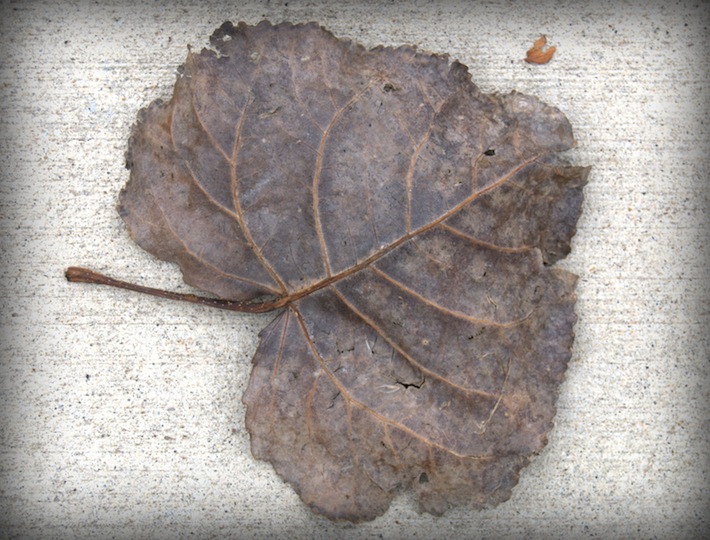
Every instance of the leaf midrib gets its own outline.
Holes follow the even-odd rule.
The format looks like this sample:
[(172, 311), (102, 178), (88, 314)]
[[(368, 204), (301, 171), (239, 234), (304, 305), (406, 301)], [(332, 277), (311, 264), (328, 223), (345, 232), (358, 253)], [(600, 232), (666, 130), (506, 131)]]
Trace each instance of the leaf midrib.
[(542, 157), (546, 153), (540, 153), (528, 159), (497, 181), (483, 189), (473, 193), (435, 220), (413, 231), (404, 235), (397, 240), (386, 246), (359, 263), (308, 286), (304, 288), (278, 298), (264, 302), (257, 302), (249, 301), (241, 303), (234, 303), (239, 305), (239, 309), (234, 310), (256, 313), (266, 312), (282, 308), (289, 304), (350, 276), (368, 267), (406, 242), (434, 228), (454, 215), (464, 207), (483, 195), (505, 183), (511, 178)]

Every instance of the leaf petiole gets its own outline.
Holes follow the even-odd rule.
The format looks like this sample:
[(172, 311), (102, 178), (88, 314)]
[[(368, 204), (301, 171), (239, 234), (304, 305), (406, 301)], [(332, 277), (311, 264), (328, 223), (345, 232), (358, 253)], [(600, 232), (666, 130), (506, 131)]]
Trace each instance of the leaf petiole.
[(135, 291), (140, 293), (167, 299), (182, 301), (232, 311), (251, 313), (263, 313), (280, 307), (284, 303), (280, 299), (264, 302), (243, 302), (199, 296), (192, 294), (178, 293), (144, 286), (116, 279), (83, 267), (69, 267), (65, 272), (65, 277), (69, 282), (78, 283), (88, 283)]

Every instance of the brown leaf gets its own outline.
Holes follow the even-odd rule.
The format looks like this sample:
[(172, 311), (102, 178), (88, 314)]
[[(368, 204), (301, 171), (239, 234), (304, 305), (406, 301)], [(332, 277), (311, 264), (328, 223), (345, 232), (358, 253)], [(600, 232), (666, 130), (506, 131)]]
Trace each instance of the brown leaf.
[(532, 47), (527, 51), (525, 61), (529, 63), (540, 64), (546, 64), (551, 60), (556, 50), (556, 46), (551, 46), (543, 51), (543, 49), (547, 43), (547, 39), (545, 35), (543, 35), (535, 41)]
[(186, 282), (228, 300), (229, 309), (248, 311), (282, 310), (262, 334), (245, 400), (254, 456), (268, 461), (314, 510), (332, 519), (367, 520), (383, 513), (399, 489), (415, 490), (423, 510), (439, 515), (454, 504), (493, 505), (509, 498), (521, 468), (544, 446), (573, 341), (575, 275), (548, 266), (569, 253), (589, 169), (567, 165), (555, 155), (574, 145), (571, 127), (561, 111), (523, 94), (489, 95), (479, 92), (464, 65), (408, 47), (366, 49), (313, 25), (261, 23), (255, 26), (225, 24), (210, 37), (214, 49), (189, 54), (169, 102), (156, 101), (140, 113), (126, 154), (132, 177), (120, 197), (120, 212), (136, 242), (156, 256), (180, 264)]

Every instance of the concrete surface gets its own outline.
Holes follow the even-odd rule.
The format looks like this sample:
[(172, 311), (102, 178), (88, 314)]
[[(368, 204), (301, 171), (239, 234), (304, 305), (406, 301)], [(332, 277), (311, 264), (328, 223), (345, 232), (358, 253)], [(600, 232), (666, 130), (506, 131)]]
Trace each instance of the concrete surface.
[[(0, 537), (7, 538), (334, 538), (584, 538), (698, 538), (708, 530), (710, 414), (708, 249), (709, 203), (709, 9), (704, 2), (500, 2), (336, 3), (187, 1), (145, 3), (33, 2), (3, 2), (0, 8), (0, 223), (2, 254), (0, 289), (2, 423), (0, 433)], [(580, 143), (570, 158), (594, 166), (573, 252), (563, 266), (579, 274), (577, 340), (549, 445), (524, 473), (511, 501), (483, 513), (460, 507), (441, 518), (417, 514), (414, 499), (402, 495), (383, 518), (358, 526), (331, 523), (312, 514), (267, 465), (250, 457), (241, 401), (259, 331), (272, 316), (244, 316), (63, 281), (63, 268), (76, 263), (149, 285), (185, 291), (176, 268), (157, 262), (131, 242), (113, 206), (128, 175), (122, 163), (129, 130), (139, 108), (158, 96), (167, 97), (188, 44), (202, 48), (213, 29), (226, 19), (256, 22), (266, 16), (272, 20), (318, 21), (336, 33), (370, 45), (410, 42), (424, 49), (448, 53), (470, 66), (475, 81), (486, 91), (531, 93), (567, 112)], [(534, 39), (544, 33), (559, 50), (549, 65), (531, 66), (521, 60)]]

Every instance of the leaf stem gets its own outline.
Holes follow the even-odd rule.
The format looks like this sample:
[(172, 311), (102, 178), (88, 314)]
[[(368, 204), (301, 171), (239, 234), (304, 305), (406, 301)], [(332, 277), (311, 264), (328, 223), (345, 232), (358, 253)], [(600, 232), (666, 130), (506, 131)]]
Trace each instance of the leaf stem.
[(162, 298), (181, 301), (232, 311), (250, 313), (258, 313), (267, 312), (282, 307), (285, 303), (282, 298), (264, 302), (244, 302), (198, 296), (191, 294), (178, 293), (144, 286), (116, 279), (86, 268), (78, 267), (69, 267), (65, 272), (65, 277), (69, 282), (78, 283), (85, 283), (110, 286), (115, 288), (124, 289)]

